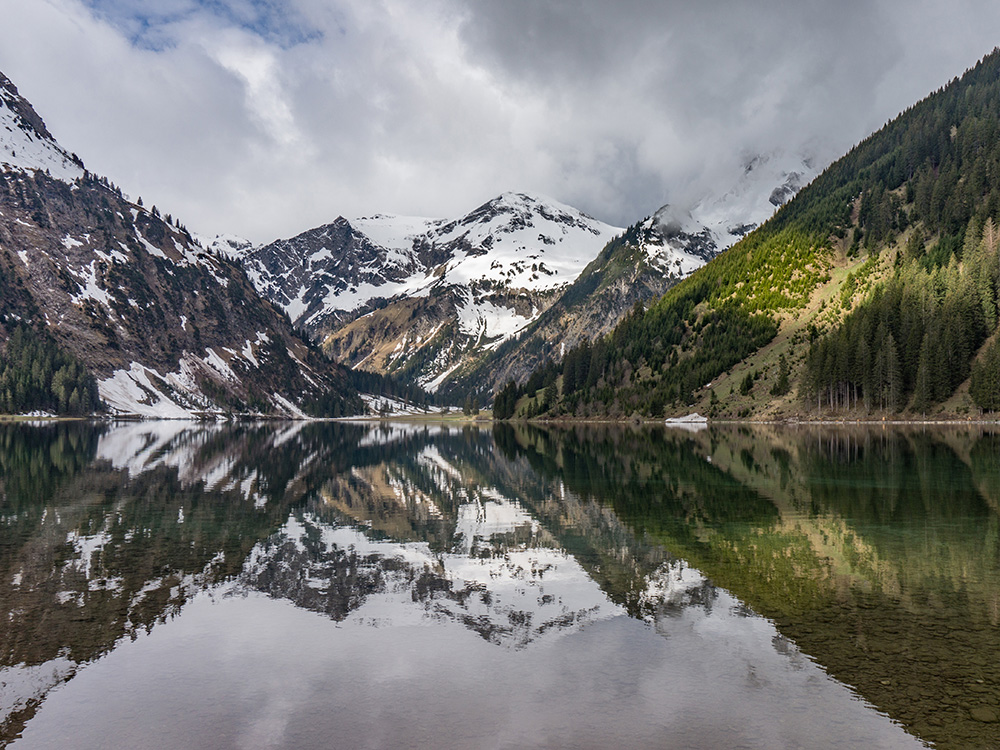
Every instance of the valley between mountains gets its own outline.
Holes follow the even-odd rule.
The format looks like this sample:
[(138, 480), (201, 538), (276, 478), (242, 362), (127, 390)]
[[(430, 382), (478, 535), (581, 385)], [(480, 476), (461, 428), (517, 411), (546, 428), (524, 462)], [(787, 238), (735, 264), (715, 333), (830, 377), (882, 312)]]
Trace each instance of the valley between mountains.
[(236, 416), (337, 417), (364, 414), (371, 404), (494, 404), (495, 418), (656, 419), (693, 413), (728, 419), (974, 417), (1000, 408), (1000, 305), (1000, 137), (1000, 56), (995, 52), (961, 78), (932, 94), (828, 167), (806, 154), (776, 152), (746, 156), (742, 174), (689, 207), (668, 205), (627, 227), (612, 226), (554, 199), (508, 191), (458, 217), (332, 216), (330, 223), (258, 246), (232, 235), (196, 236), (177, 217), (132, 197), (62, 147), (12, 82), (0, 75), (0, 412), (173, 418), (219, 418)]

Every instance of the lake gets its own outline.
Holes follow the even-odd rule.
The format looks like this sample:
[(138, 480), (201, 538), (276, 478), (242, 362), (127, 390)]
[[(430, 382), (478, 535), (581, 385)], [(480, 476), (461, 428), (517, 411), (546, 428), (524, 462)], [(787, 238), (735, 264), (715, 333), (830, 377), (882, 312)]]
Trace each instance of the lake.
[(217, 425), (164, 422), (0, 424), (0, 742), (15, 748), (503, 748), (540, 747), (815, 748), (1000, 747), (1000, 432), (984, 427), (713, 426), (697, 429), (611, 426), (458, 428), (435, 425), (320, 423)]

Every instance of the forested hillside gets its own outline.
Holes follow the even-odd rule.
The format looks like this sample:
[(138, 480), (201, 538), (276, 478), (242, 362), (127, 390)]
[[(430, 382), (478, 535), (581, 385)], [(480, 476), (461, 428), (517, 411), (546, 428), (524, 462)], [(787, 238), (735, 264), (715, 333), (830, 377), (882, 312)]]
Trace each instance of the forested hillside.
[(102, 409), (112, 415), (179, 418), (218, 417), (234, 414), (286, 416), (339, 416), (363, 412), (366, 406), (347, 380), (349, 373), (296, 334), (289, 320), (257, 294), (242, 269), (228, 259), (205, 252), (180, 221), (127, 196), (108, 179), (87, 171), (79, 158), (61, 147), (11, 81), (0, 76), (0, 413), (44, 412), (80, 416)]
[(93, 413), (101, 408), (97, 381), (73, 355), (62, 349), (51, 339), (44, 338), (27, 326), (16, 327), (0, 357), (0, 413), (19, 413), (32, 409), (61, 414), (80, 415)]
[(542, 366), (524, 386), (509, 384), (498, 395), (497, 416), (661, 416), (698, 410), (716, 417), (835, 415), (860, 417), (898, 414), (963, 415), (1000, 408), (1000, 348), (996, 342), (1000, 272), (1000, 52), (994, 51), (972, 69), (899, 116), (840, 159), (758, 230), (681, 283), (645, 311), (639, 307), (608, 336), (569, 351), (561, 362)]
[(507, 380), (522, 382), (551, 357), (561, 357), (563, 352), (610, 333), (638, 302), (647, 305), (768, 219), (778, 207), (792, 198), (818, 171), (810, 158), (777, 152), (756, 155), (744, 161), (742, 176), (733, 184), (716, 184), (714, 191), (689, 210), (669, 203), (612, 239), (548, 309), (498, 347), (454, 371), (438, 392), (446, 397), (472, 393), (485, 401)]

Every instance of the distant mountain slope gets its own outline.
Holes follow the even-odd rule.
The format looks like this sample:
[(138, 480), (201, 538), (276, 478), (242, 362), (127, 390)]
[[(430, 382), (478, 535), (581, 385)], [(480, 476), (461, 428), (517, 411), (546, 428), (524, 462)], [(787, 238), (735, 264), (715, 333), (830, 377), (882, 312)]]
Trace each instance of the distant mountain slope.
[(660, 301), (627, 317), (609, 337), (568, 353), (561, 364), (537, 370), (525, 388), (504, 391), (503, 412), (615, 416), (676, 414), (691, 411), (731, 417), (858, 416), (897, 414), (962, 416), (1000, 408), (1000, 356), (996, 337), (1000, 283), (1000, 54), (996, 50), (964, 75), (902, 114), (830, 167), (762, 227), (672, 289)]
[[(361, 402), (345, 384), (345, 374), (298, 338), (280, 312), (259, 297), (238, 265), (205, 252), (178, 222), (129, 201), (110, 183), (85, 171), (81, 161), (61, 148), (11, 82), (0, 75), (0, 348), (16, 330), (28, 329), (41, 340), (51, 340), (82, 363), (97, 380), (99, 394), (113, 412), (149, 416), (184, 417), (232, 412), (299, 415), (305, 412), (339, 414), (362, 410)], [(57, 391), (56, 372), (44, 377), (46, 362), (9, 362), (0, 355), (0, 397), (6, 410), (26, 409), (32, 388)], [(38, 347), (26, 346), (20, 352), (42, 352)]]
[(487, 395), (505, 377), (525, 378), (539, 362), (579, 343), (582, 337), (608, 332), (636, 302), (653, 299), (753, 229), (816, 174), (811, 160), (777, 153), (748, 159), (741, 179), (725, 193), (706, 197), (689, 210), (666, 206), (626, 234), (551, 199), (508, 192), (454, 221), (384, 216), (344, 219), (256, 249), (235, 238), (218, 237), (209, 244), (223, 255), (240, 257), (258, 291), (280, 306), (339, 361), (350, 366), (415, 380), (447, 397), (460, 398), (472, 391)]
[(646, 304), (662, 296), (666, 291), (746, 235), (765, 220), (816, 174), (815, 162), (808, 158), (777, 153), (748, 159), (738, 182), (721, 196), (708, 196), (690, 210), (668, 205), (628, 229), (609, 243), (552, 305), (513, 338), (455, 371), (442, 389), (442, 395), (460, 396), (470, 392), (479, 394), (480, 400), (487, 403), (500, 385), (509, 380), (525, 383), (531, 372), (547, 360), (558, 360), (571, 348), (609, 333), (637, 303)]
[(453, 221), (379, 215), (350, 220), (342, 218), (294, 237), (240, 253), (247, 273), (261, 293), (285, 309), (293, 322), (321, 341), (333, 356), (349, 366), (409, 377), (435, 389), (451, 371), (474, 354), (494, 348), (536, 318), (619, 230), (550, 199), (508, 192)]

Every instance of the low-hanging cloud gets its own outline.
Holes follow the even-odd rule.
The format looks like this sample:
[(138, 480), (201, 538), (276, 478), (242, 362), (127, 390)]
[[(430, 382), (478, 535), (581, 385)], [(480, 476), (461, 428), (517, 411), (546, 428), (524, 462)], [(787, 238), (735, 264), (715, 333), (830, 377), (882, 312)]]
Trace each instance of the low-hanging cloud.
[(293, 234), (338, 216), (386, 212), (452, 217), (505, 190), (540, 191), (623, 226), (669, 202), (689, 203), (729, 187), (748, 157), (782, 148), (829, 161), (900, 111), (970, 66), (1000, 40), (1000, 6), (987, 2), (772, 0), (765, 3), (556, 0), (552, 2), (469, 0), (166, 0), (151, 10), (138, 0), (0, 0), (0, 69), (19, 85), (63, 144), (97, 170), (204, 233), (231, 232), (262, 241)]

